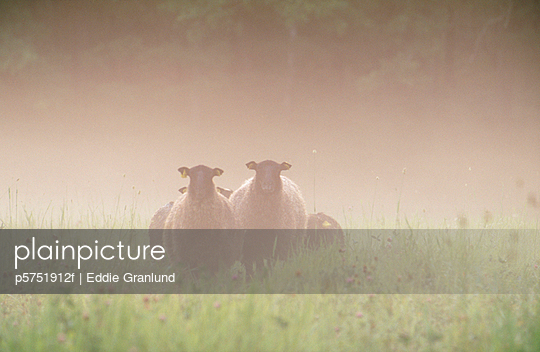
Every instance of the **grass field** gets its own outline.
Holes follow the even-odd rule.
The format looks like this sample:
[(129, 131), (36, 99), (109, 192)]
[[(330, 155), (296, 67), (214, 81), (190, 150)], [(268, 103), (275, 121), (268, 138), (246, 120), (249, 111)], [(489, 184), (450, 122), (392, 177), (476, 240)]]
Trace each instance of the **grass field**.
[(258, 351), (332, 351), (349, 350), (378, 351), (425, 351), (432, 350), (455, 351), (538, 351), (540, 347), (540, 307), (537, 296), (521, 295), (260, 295), (85, 295), (48, 296), (25, 295), (21, 296), (2, 296), (1, 301), (3, 319), (0, 325), (0, 349), (4, 351)]
[[(359, 238), (350, 237), (345, 252), (332, 247), (316, 252), (303, 251), (294, 258), (271, 269), (264, 278), (249, 281), (238, 279), (238, 285), (249, 285), (248, 294), (98, 295), (0, 295), (0, 351), (329, 351), (540, 351), (540, 268), (540, 242), (537, 225), (527, 225), (514, 219), (500, 218), (482, 227), (517, 229), (498, 238), (467, 236), (430, 238), (421, 235), (421, 230), (403, 229), (418, 236), (396, 235), (379, 239), (376, 234)], [(111, 212), (75, 217), (65, 208), (35, 212), (24, 209), (13, 209), (1, 218), (7, 228), (78, 227), (141, 228), (147, 225), (134, 206)], [(404, 292), (413, 287), (429, 292), (467, 292), (471, 294), (263, 294), (265, 285), (276, 288), (297, 285), (304, 280), (311, 285), (300, 292), (325, 292), (323, 287), (330, 287), (329, 292)], [(475, 294), (485, 292), (516, 292), (512, 294)], [(217, 279), (229, 280), (228, 272)], [(532, 234), (524, 229), (535, 229)]]

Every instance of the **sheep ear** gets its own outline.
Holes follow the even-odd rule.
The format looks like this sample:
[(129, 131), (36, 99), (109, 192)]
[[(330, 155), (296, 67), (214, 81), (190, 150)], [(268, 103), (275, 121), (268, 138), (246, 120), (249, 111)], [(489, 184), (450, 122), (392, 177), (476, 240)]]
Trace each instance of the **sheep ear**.
[(221, 176), (224, 172), (223, 170), (218, 168), (214, 168), (214, 176)]
[(186, 178), (188, 175), (189, 168), (185, 167), (182, 167), (177, 170), (181, 173), (181, 177), (183, 178)]
[(251, 170), (255, 170), (257, 165), (257, 163), (253, 161), (249, 161), (251, 162), (246, 163), (247, 168)]
[(185, 194), (187, 191), (187, 187), (183, 187), (179, 189), (179, 192), (183, 194)]
[(286, 162), (283, 162), (281, 165), (281, 169), (284, 170), (289, 170), (292, 166), (292, 165)]

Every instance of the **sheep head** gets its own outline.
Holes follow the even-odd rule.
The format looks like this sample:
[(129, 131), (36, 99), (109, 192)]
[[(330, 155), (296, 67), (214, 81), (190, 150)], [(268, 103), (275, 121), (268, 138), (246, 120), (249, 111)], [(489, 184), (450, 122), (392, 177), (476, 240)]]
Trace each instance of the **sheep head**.
[[(219, 187), (220, 186), (216, 186), (216, 191), (227, 198), (231, 197), (230, 196), (233, 192), (231, 189)], [(185, 194), (187, 191), (187, 187), (183, 187), (178, 190), (181, 194)]]
[(255, 180), (255, 185), (264, 193), (269, 194), (280, 191), (282, 187), (282, 183), (280, 175), (281, 171), (289, 170), (292, 165), (286, 162), (280, 164), (274, 161), (268, 160), (258, 163), (251, 161), (245, 165), (250, 169), (256, 171)]
[(213, 169), (203, 165), (199, 165), (192, 168), (182, 167), (178, 169), (184, 179), (189, 176), (190, 182), (187, 188), (184, 192), (182, 187), (179, 191), (183, 193), (187, 192), (195, 199), (201, 200), (211, 195), (215, 190), (215, 186), (213, 180), (213, 176), (220, 176), (224, 171), (218, 168)]

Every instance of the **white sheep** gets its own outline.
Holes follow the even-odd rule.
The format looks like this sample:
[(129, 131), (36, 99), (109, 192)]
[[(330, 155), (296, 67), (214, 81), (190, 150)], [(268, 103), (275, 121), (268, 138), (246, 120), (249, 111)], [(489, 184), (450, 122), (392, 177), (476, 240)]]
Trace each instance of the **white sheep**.
[(280, 164), (274, 161), (267, 160), (259, 163), (252, 161), (246, 164), (247, 168), (256, 172), (255, 176), (249, 179), (229, 197), (232, 203), (239, 228), (246, 229), (290, 229), (296, 231), (275, 231), (253, 232), (257, 235), (247, 235), (244, 240), (243, 258), (248, 268), (253, 261), (261, 262), (262, 259), (276, 256), (286, 260), (289, 248), (302, 238), (302, 230), (306, 229), (307, 215), (305, 202), (297, 185), (288, 178), (280, 175), (282, 171), (291, 169), (291, 164), (284, 162)]
[(332, 244), (335, 240), (340, 247), (344, 247), (345, 239), (342, 228), (338, 222), (332, 217), (322, 212), (315, 214), (309, 214), (307, 224), (306, 239), (310, 248), (316, 249), (322, 244)]
[(174, 203), (164, 224), (163, 240), (164, 246), (172, 262), (181, 262), (193, 266), (207, 266), (217, 270), (219, 264), (231, 265), (240, 257), (243, 239), (243, 234), (239, 231), (209, 231), (205, 232), (197, 231), (173, 231), (177, 229), (233, 229), (237, 228), (232, 206), (229, 200), (217, 192), (212, 178), (221, 175), (224, 171), (218, 168), (213, 169), (203, 165), (199, 165), (192, 168), (182, 167), (178, 169), (184, 178), (189, 176), (190, 180), (186, 193), (181, 195)]

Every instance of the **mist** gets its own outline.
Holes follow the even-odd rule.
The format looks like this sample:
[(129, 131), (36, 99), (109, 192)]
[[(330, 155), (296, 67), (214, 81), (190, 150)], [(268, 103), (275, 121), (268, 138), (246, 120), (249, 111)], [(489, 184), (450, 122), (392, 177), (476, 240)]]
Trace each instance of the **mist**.
[[(275, 54), (281, 60), (269, 69), (256, 51), (235, 47), (220, 52), (215, 46), (189, 46), (190, 52), (204, 64), (182, 65), (160, 62), (150, 69), (135, 59), (122, 62), (114, 69), (90, 63), (79, 65), (76, 81), (71, 66), (64, 67), (66, 56), (40, 54), (54, 70), (35, 64), (29, 74), (3, 75), (0, 84), (0, 129), (1, 133), (0, 214), (4, 222), (14, 207), (44, 214), (67, 205), (80, 212), (94, 208), (106, 214), (136, 203), (138, 214), (149, 222), (152, 212), (179, 195), (178, 189), (189, 181), (180, 177), (177, 168), (202, 164), (223, 169), (226, 173), (214, 179), (216, 185), (235, 189), (254, 174), (244, 165), (251, 160), (259, 162), (268, 159), (293, 164), (284, 174), (300, 186), (309, 212), (323, 211), (354, 227), (379, 226), (396, 218), (434, 227), (455, 224), (456, 217), (464, 216), (479, 224), (488, 212), (496, 217), (510, 217), (539, 221), (540, 207), (536, 200), (540, 191), (540, 56), (537, 49), (502, 50), (506, 62), (501, 70), (478, 59), (457, 74), (453, 85), (443, 79), (436, 90), (430, 86), (385, 84), (367, 90), (359, 82), (377, 68), (350, 73), (341, 67), (327, 66), (319, 54), (293, 43), (290, 34), (271, 39), (285, 49)], [(316, 45), (328, 48), (326, 53), (348, 57), (361, 49), (347, 41), (338, 42), (322, 37)], [(253, 47), (267, 45), (267, 41), (256, 36), (249, 41)], [(108, 54), (93, 53), (95, 58), (106, 60)], [(357, 61), (367, 54), (358, 54)]]

